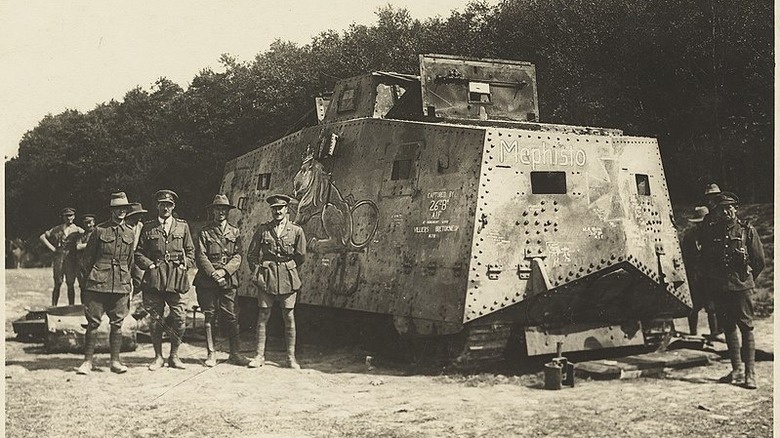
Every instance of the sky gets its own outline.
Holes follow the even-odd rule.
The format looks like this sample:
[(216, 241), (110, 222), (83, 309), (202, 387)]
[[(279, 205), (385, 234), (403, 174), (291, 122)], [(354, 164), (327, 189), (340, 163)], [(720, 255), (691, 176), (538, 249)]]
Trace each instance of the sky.
[(332, 29), (341, 32), (353, 23), (370, 25), (375, 23), (378, 8), (388, 5), (407, 9), (413, 18), (446, 17), (454, 10), (462, 11), (469, 0), (263, 0), (181, 1), (70, 1), (0, 0), (0, 139), (0, 146), (6, 161), (17, 154), (19, 142), (26, 131), (33, 129), (44, 116), (73, 109), (85, 112), (104, 102), (122, 99), (126, 92), (138, 86), (147, 89), (160, 77), (166, 77), (186, 88), (193, 77), (203, 68), (219, 69), (218, 59), (223, 52), (236, 56), (239, 61), (250, 61), (277, 39), (305, 44), (322, 31)]

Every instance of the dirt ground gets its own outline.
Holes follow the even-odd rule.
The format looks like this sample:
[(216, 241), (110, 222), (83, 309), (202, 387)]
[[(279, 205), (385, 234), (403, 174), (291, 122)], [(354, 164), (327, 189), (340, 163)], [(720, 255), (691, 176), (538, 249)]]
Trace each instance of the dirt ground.
[[(757, 363), (759, 390), (753, 391), (714, 382), (730, 368), (725, 359), (703, 367), (666, 371), (660, 377), (605, 381), (579, 379), (574, 387), (556, 391), (543, 390), (540, 370), (521, 372), (507, 364), (500, 373), (493, 371), (476, 374), (418, 373), (407, 365), (389, 363), (375, 357), (373, 371), (365, 367), (365, 352), (357, 347), (328, 348), (309, 344), (299, 345), (299, 359), (304, 370), (295, 371), (277, 366), (283, 359), (281, 339), (271, 339), (268, 365), (260, 369), (249, 369), (222, 363), (211, 369), (203, 367), (204, 345), (184, 345), (182, 351), (187, 370), (163, 369), (152, 373), (144, 367), (153, 356), (150, 344), (141, 343), (136, 351), (122, 354), (130, 370), (119, 376), (108, 371), (106, 353), (97, 356), (101, 370), (89, 376), (77, 376), (73, 369), (82, 362), (78, 354), (43, 354), (41, 344), (15, 342), (11, 321), (25, 314), (24, 307), (45, 306), (49, 299), (50, 273), (48, 269), (6, 270), (5, 427), (7, 437), (364, 437), (368, 436), (401, 437), (437, 436), (468, 437), (491, 436), (641, 437), (652, 436), (767, 437), (773, 434), (773, 318), (757, 320), (757, 341), (763, 360)], [(243, 338), (244, 349), (249, 353), (251, 337)], [(722, 352), (726, 345), (715, 342), (715, 349)], [(218, 356), (223, 362), (228, 354)], [(700, 322), (707, 324), (703, 313)]]

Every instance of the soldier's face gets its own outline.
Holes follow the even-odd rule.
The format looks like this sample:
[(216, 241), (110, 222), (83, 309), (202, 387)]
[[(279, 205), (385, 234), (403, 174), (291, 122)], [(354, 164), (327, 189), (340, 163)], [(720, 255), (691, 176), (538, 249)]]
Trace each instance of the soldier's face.
[(116, 222), (120, 222), (123, 221), (126, 216), (127, 212), (130, 210), (130, 206), (122, 206), (120, 207), (115, 207), (111, 208), (112, 219)]
[(272, 212), (272, 216), (274, 220), (279, 221), (283, 219), (287, 214), (288, 213), (288, 209), (287, 205), (284, 205), (280, 206), (275, 206), (271, 207)]
[(128, 226), (134, 227), (138, 223), (140, 219), (140, 216), (141, 215), (137, 214), (129, 217), (126, 217), (125, 222)]
[(73, 223), (75, 218), (75, 214), (64, 214), (62, 217), (64, 223), (69, 225)]
[(94, 228), (95, 226), (95, 224), (94, 219), (90, 218), (88, 218), (84, 220), (84, 225), (87, 230), (90, 230)]
[(736, 204), (730, 204), (726, 205), (719, 205), (717, 208), (718, 215), (722, 218), (729, 221), (736, 219), (737, 215), (737, 208)]
[(171, 216), (172, 213), (175, 208), (175, 204), (170, 202), (163, 201), (157, 203), (158, 216), (163, 219), (166, 219)]
[(230, 208), (224, 207), (212, 207), (211, 212), (212, 217), (215, 222), (221, 222), (227, 220), (229, 209)]

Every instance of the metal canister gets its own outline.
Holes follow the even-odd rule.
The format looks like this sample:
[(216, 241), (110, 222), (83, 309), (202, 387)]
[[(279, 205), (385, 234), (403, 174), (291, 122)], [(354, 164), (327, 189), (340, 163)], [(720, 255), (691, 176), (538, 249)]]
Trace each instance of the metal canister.
[(545, 383), (544, 385), (545, 389), (556, 390), (560, 390), (562, 387), (562, 366), (555, 362), (550, 362), (544, 365), (544, 379)]

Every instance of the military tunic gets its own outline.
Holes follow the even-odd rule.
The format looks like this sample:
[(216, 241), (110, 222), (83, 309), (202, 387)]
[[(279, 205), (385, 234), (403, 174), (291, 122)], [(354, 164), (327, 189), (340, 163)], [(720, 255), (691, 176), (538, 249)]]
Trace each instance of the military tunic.
[(179, 335), (183, 334), (186, 318), (186, 312), (184, 300), (181, 295), (185, 294), (190, 287), (187, 269), (194, 265), (194, 246), (187, 221), (173, 217), (170, 230), (167, 234), (164, 227), (156, 217), (155, 219), (144, 222), (135, 253), (137, 267), (144, 271), (141, 287), (143, 295), (143, 305), (156, 321), (161, 322), (165, 305), (169, 305), (172, 327)]
[(111, 221), (107, 221), (97, 226), (92, 234), (85, 250), (91, 267), (86, 282), (86, 291), (83, 295), (86, 316), (88, 321), (89, 328), (93, 330), (98, 329), (103, 313), (108, 314), (111, 326), (119, 328), (128, 312), (128, 294), (132, 291), (131, 280), (131, 271), (133, 263), (133, 247), (134, 237), (133, 230), (123, 223), (117, 224)]
[(714, 297), (719, 317), (726, 332), (738, 327), (742, 330), (750, 330), (753, 326), (753, 306), (751, 294), (755, 285), (755, 279), (763, 269), (765, 264), (763, 248), (758, 235), (753, 226), (740, 220), (729, 222), (708, 221), (702, 231), (702, 252), (703, 274), (707, 284), (714, 288)]
[(255, 280), (262, 292), (272, 295), (281, 295), (294, 293), (300, 289), (302, 285), (297, 268), (304, 263), (306, 252), (306, 242), (304, 233), (302, 228), (288, 220), (285, 226), (277, 236), (275, 229), (275, 223), (271, 221), (260, 225), (254, 235), (247, 253), (247, 257), (250, 267), (255, 276)]
[[(224, 232), (219, 224), (211, 223), (200, 230), (195, 255), (195, 261), (198, 271), (192, 284), (195, 286), (199, 305), (208, 320), (213, 315), (218, 304), (229, 325), (236, 324), (235, 299), (239, 283), (236, 273), (241, 265), (242, 255), (241, 257), (242, 247), (238, 228), (226, 224)], [(221, 285), (210, 276), (218, 269), (224, 269), (227, 273), (225, 277), (225, 283)]]

